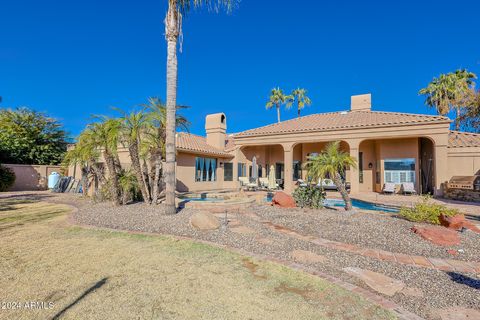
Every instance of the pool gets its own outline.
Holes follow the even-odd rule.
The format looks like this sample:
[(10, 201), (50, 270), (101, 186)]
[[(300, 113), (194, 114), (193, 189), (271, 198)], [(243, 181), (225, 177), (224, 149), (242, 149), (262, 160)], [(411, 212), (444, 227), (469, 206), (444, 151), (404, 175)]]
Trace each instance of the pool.
[(180, 197), (181, 200), (188, 201), (193, 201), (210, 202), (220, 202), (225, 201), (225, 200), (221, 198), (211, 197)]
[[(374, 211), (379, 211), (395, 213), (399, 212), (399, 209), (397, 208), (386, 206), (379, 204), (375, 204), (370, 202), (362, 201), (356, 199), (352, 199), (352, 206), (357, 209), (369, 210)], [(324, 202), (324, 206), (327, 207), (343, 207), (345, 206), (345, 202), (343, 200), (337, 199), (325, 199)]]

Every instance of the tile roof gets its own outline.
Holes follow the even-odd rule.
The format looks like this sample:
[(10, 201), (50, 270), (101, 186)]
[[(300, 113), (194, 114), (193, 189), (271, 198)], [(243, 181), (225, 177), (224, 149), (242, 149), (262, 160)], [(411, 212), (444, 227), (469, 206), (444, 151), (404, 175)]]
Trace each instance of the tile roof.
[(228, 135), (226, 139), (226, 144), (225, 149), (227, 152), (233, 150), (235, 147), (234, 135)]
[(480, 134), (471, 133), (465, 132), (454, 131), (450, 131), (449, 134), (449, 143), (448, 147), (450, 148), (465, 147), (480, 147)]
[(205, 137), (198, 136), (193, 134), (181, 132), (177, 134), (176, 139), (177, 150), (183, 151), (204, 154), (221, 156), (228, 157), (234, 157), (225, 151), (207, 144)]
[(322, 113), (305, 116), (241, 132), (235, 135), (235, 137), (244, 137), (281, 134), (331, 130), (368, 127), (398, 126), (440, 122), (450, 122), (449, 118), (441, 116), (388, 112), (374, 111), (351, 111), (347, 112), (340, 112)]

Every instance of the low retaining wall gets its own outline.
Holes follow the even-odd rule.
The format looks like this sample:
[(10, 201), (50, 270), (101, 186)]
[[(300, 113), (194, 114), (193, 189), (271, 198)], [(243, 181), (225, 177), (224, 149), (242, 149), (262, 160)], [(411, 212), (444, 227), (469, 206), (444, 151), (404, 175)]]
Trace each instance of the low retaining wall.
[(14, 185), (8, 191), (29, 191), (46, 190), (48, 186), (48, 176), (53, 172), (61, 172), (62, 168), (61, 166), (51, 165), (32, 165), (10, 164), (2, 164), (5, 166), (13, 170), (15, 174), (16, 178)]
[(458, 189), (446, 188), (444, 191), (443, 197), (448, 199), (464, 201), (473, 202), (480, 202), (480, 191), (471, 190), (465, 189)]

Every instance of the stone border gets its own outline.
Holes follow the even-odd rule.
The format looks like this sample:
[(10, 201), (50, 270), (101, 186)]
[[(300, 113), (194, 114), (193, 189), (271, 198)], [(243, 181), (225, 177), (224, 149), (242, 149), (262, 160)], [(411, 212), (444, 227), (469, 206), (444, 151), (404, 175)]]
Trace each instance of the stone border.
[(442, 271), (449, 271), (471, 273), (480, 273), (480, 262), (470, 262), (459, 260), (427, 257), (415, 255), (410, 255), (369, 248), (363, 248), (357, 245), (334, 241), (316, 237), (303, 235), (291, 229), (271, 222), (267, 220), (262, 220), (261, 222), (272, 230), (283, 233), (301, 240), (309, 242), (332, 249), (344, 251), (379, 260), (396, 262), (405, 265), (439, 270)]

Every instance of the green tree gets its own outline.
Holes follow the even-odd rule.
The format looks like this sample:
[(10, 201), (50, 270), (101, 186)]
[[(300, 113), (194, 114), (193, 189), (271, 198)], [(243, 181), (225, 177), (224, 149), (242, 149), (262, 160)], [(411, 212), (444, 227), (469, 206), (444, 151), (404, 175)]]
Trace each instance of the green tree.
[(302, 88), (298, 88), (294, 90), (293, 90), (291, 94), (288, 98), (286, 106), (288, 109), (291, 108), (294, 103), (296, 103), (297, 109), (297, 117), (300, 117), (301, 113), (301, 110), (307, 106), (310, 106), (312, 102), (311, 101), (309, 97), (307, 95), (307, 90)]
[(338, 141), (332, 142), (327, 145), (325, 150), (318, 155), (317, 156), (309, 157), (305, 165), (307, 172), (307, 176), (313, 180), (311, 181), (317, 181), (320, 179), (329, 178), (333, 180), (339, 191), (345, 203), (345, 210), (350, 211), (352, 208), (351, 200), (346, 189), (346, 185), (342, 178), (342, 174), (348, 167), (352, 168), (356, 168), (357, 164), (356, 159), (352, 157), (347, 153), (339, 149), (340, 143), (341, 142)]
[(62, 161), (68, 142), (67, 135), (62, 126), (56, 119), (49, 117), (45, 113), (37, 112), (24, 107), (15, 109), (4, 109), (0, 110), (0, 163), (31, 164), (58, 164)]
[(277, 122), (281, 122), (280, 111), (281, 106), (286, 103), (289, 99), (292, 99), (292, 97), (284, 94), (283, 90), (278, 87), (277, 88), (273, 88), (270, 95), (269, 100), (266, 104), (266, 108), (267, 110), (275, 107), (277, 111)]
[(114, 108), (122, 114), (120, 120), (121, 126), (120, 131), (122, 143), (128, 148), (134, 174), (137, 180), (137, 184), (140, 190), (145, 203), (150, 204), (152, 200), (148, 172), (146, 166), (142, 167), (140, 155), (140, 149), (142, 136), (144, 135), (148, 125), (148, 114), (142, 110), (128, 113), (120, 109)]
[(419, 94), (426, 96), (425, 100), (425, 104), (430, 107), (435, 108), (438, 114), (442, 115), (446, 115), (452, 111), (455, 111), (455, 130), (460, 130), (462, 112), (469, 103), (474, 84), (475, 84), (473, 80), (477, 78), (476, 74), (470, 72), (465, 69), (461, 69), (447, 74), (441, 74), (438, 78), (434, 78), (427, 86), (419, 91)]
[[(152, 97), (148, 99), (148, 103), (143, 106), (149, 110), (148, 116), (149, 118), (149, 127), (146, 131), (142, 146), (142, 153), (145, 157), (149, 157), (154, 171), (150, 174), (152, 183), (152, 202), (156, 205), (160, 192), (160, 178), (162, 175), (162, 161), (165, 157), (166, 122), (167, 114), (167, 110), (165, 105), (158, 97)], [(188, 131), (190, 123), (185, 117), (180, 114), (176, 113), (176, 129)], [(189, 108), (185, 106), (177, 106), (177, 110)]]
[(179, 39), (182, 35), (182, 17), (193, 7), (207, 6), (215, 10), (224, 9), (229, 13), (239, 0), (168, 0), (168, 8), (164, 22), (165, 24), (165, 35), (167, 43), (167, 95), (166, 143), (165, 147), (166, 151), (165, 179), (166, 185), (166, 214), (176, 214), (175, 200), (176, 180), (175, 174), (176, 154), (175, 138), (176, 130), (176, 110), (177, 105), (176, 101), (177, 93), (177, 77), (178, 73), (177, 66), (177, 47)]

